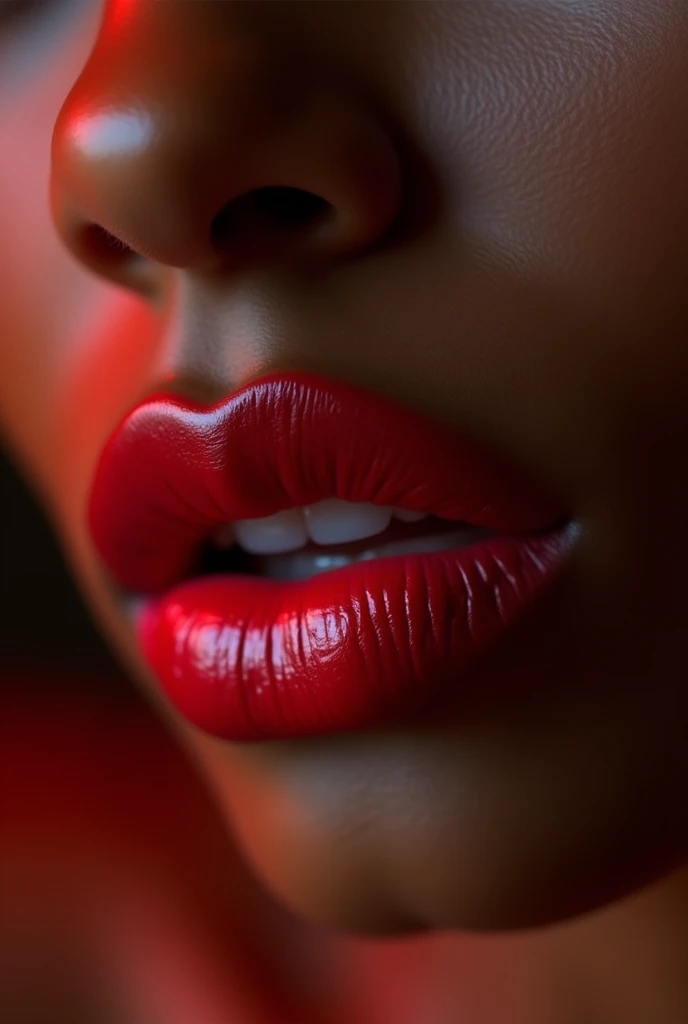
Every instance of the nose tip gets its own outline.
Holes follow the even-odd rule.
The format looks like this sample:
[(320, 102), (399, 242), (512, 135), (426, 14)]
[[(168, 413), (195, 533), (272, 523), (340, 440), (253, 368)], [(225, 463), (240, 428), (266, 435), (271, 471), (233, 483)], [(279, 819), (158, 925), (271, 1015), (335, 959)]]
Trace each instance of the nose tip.
[[(321, 82), (305, 82), (297, 89), (290, 87), (288, 100), (279, 95), (280, 84), (266, 62), (246, 61), (239, 73), (224, 65), (186, 69), (182, 86), (175, 82), (173, 68), (160, 61), (146, 74), (107, 54), (107, 41), (100, 40), (58, 117), (53, 137), (51, 198), (55, 225), (71, 253), (98, 273), (141, 290), (164, 267), (213, 272), (256, 264), (323, 261), (365, 250), (381, 239), (395, 220), (401, 197), (401, 169), (396, 145), (377, 114), (343, 87), (331, 89)], [(119, 35), (118, 46), (125, 53), (126, 43)]]

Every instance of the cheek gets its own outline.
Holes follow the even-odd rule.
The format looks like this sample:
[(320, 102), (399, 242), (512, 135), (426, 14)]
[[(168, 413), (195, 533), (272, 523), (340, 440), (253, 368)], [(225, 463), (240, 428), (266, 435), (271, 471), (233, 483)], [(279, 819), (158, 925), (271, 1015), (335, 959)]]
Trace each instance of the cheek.
[(3, 257), (0, 275), (0, 427), (30, 477), (73, 537), (80, 531), (87, 488), (99, 450), (121, 415), (144, 389), (159, 331), (154, 317), (140, 301), (104, 283), (82, 269), (63, 249), (51, 221), (48, 198), (50, 137), (58, 105), (54, 99), (69, 90), (65, 74), (44, 84), (0, 120), (0, 150), (11, 158), (0, 162), (0, 221), (3, 227)]
[(688, 125), (679, 99), (687, 93), (686, 22), (680, 27), (674, 5), (652, 3), (633, 5), (618, 3), (578, 5), (554, 4), (438, 5), (439, 17), (456, 5), (456, 25), (447, 24), (437, 63), (412, 90), (425, 149), (433, 155), (463, 234), (478, 239), (482, 249), (508, 256), (510, 266), (555, 291), (564, 306), (574, 287), (576, 305), (598, 316), (609, 310), (632, 326), (640, 316), (676, 308), (683, 300), (683, 239), (688, 218), (688, 201), (684, 184), (688, 170)]
[(127, 410), (139, 400), (150, 385), (163, 334), (163, 324), (142, 302), (121, 292), (113, 291), (97, 305), (97, 314), (89, 317), (72, 343), (71, 359), (65, 361), (58, 391), (56, 417), (56, 444), (59, 453), (58, 478), (55, 482), (56, 512), (72, 539), (83, 542), (84, 516), (90, 486), (98, 458), (108, 437)]
[(45, 141), (47, 127), (39, 116), (29, 117), (25, 138), (9, 124), (9, 131), (21, 144), (10, 148), (5, 135), (5, 125), (0, 135), (0, 150), (13, 153), (10, 161), (4, 161), (0, 177), (0, 215), (4, 256), (0, 278), (0, 330), (2, 337), (0, 388), (0, 411), (5, 427), (23, 459), (40, 479), (44, 478), (55, 458), (50, 423), (54, 416), (54, 387), (64, 353), (64, 342), (87, 294), (78, 286), (83, 284), (80, 273), (66, 258), (52, 229), (47, 203), (48, 166), (45, 153), (35, 144), (38, 139)]

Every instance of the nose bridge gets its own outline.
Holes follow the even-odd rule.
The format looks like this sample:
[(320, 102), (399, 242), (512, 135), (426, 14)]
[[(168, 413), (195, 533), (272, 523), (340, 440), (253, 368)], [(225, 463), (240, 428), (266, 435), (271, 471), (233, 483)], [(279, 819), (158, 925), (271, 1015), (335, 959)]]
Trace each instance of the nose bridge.
[[(373, 240), (391, 220), (400, 193), (399, 170), (392, 142), (374, 117), (341, 88), (306, 70), (271, 33), (243, 29), (233, 0), (209, 3), (204, 0), (121, 0), (108, 8), (92, 55), (60, 113), (53, 137), (53, 211), (58, 229), (77, 256), (84, 259), (83, 233), (93, 224), (131, 250), (159, 264), (183, 268), (213, 267), (218, 258), (214, 228), (221, 213), (222, 233), (229, 238), (227, 224), (240, 224), (243, 234), (254, 232), (258, 218), (253, 210), (237, 219), (225, 215), (238, 198), (261, 189), (291, 189), (314, 194), (336, 214), (324, 231), (310, 233), (322, 249), (350, 248)], [(263, 253), (278, 241), (273, 229), (262, 238)]]

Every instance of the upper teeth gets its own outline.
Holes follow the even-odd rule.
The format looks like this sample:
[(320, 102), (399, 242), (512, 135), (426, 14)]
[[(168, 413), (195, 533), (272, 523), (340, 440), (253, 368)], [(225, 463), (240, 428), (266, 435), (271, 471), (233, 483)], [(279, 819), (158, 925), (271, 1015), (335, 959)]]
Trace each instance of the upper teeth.
[(429, 513), (363, 503), (353, 503), (337, 499), (327, 499), (303, 508), (288, 509), (266, 517), (237, 521), (219, 526), (212, 535), (217, 546), (228, 547), (237, 542), (246, 552), (257, 554), (271, 554), (298, 550), (306, 545), (309, 540), (321, 545), (346, 543), (381, 533), (389, 526), (392, 517), (408, 522), (416, 522), (426, 517)]

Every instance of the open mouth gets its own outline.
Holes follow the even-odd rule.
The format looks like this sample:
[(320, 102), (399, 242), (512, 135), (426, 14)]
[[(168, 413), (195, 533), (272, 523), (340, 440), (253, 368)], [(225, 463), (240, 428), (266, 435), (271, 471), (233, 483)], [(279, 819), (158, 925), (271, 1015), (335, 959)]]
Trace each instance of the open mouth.
[(238, 741), (318, 735), (369, 728), (405, 718), (447, 688), (457, 686), (476, 657), (510, 626), (556, 576), (577, 539), (577, 529), (541, 490), (472, 440), (405, 407), (342, 382), (296, 371), (260, 379), (211, 408), (169, 394), (152, 398), (131, 412), (106, 445), (91, 494), (90, 519), (94, 541), (107, 567), (125, 590), (139, 596), (136, 626), (141, 652), (174, 705), (192, 722), (216, 736)]
[(303, 580), (360, 562), (392, 556), (418, 554), (463, 548), (495, 535), (494, 531), (450, 521), (425, 513), (399, 508), (386, 508), (370, 504), (345, 502), (337, 499), (327, 499), (307, 507), (286, 510), (265, 518), (224, 524), (215, 528), (202, 546), (191, 575), (245, 574), (280, 580)]

